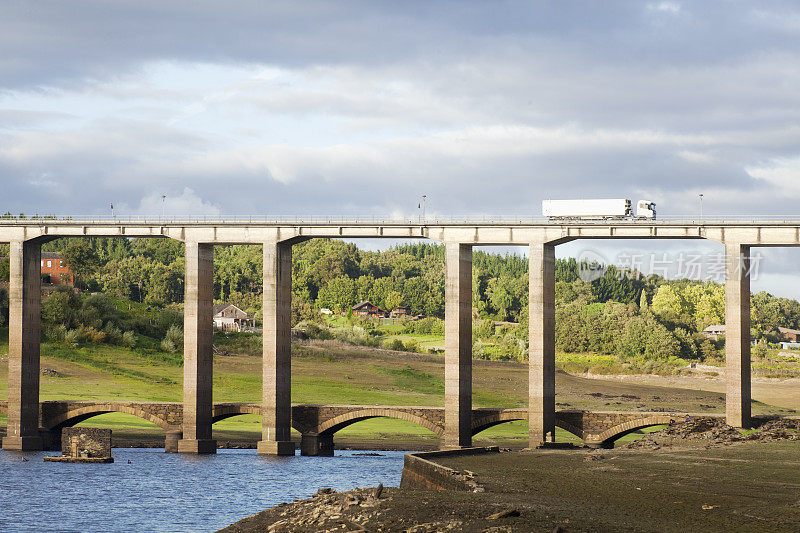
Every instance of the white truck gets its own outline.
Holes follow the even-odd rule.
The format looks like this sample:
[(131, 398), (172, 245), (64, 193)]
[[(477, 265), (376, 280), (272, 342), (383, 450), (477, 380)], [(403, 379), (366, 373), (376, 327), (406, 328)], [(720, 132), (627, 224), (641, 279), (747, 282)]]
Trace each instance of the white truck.
[(637, 204), (636, 215), (633, 211), (631, 200), (627, 199), (577, 199), (573, 200), (542, 200), (542, 214), (552, 220), (574, 219), (583, 220), (630, 219), (656, 219), (655, 203), (647, 200), (640, 200)]

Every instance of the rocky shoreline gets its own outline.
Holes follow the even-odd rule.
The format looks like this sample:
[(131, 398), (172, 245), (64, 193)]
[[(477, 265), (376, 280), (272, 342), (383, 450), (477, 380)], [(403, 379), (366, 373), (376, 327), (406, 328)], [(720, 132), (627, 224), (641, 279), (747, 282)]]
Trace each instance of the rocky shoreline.
[(451, 516), (431, 499), (415, 511), (404, 508), (403, 502), (409, 500), (409, 491), (393, 488), (385, 488), (380, 485), (373, 488), (358, 488), (350, 491), (336, 492), (329, 488), (320, 489), (312, 498), (279, 505), (246, 518), (223, 529), (218, 533), (252, 533), (257, 532), (280, 533), (388, 532), (419, 533), (434, 533), (456, 531), (473, 531), (487, 533), (498, 533), (515, 531), (508, 522), (519, 516), (521, 511), (513, 508), (496, 509), (489, 507), (486, 515), (477, 519)]
[(800, 440), (800, 420), (794, 419), (779, 419), (769, 420), (750, 433), (742, 433), (739, 429), (726, 425), (722, 420), (709, 418), (698, 417), (698, 418), (671, 425), (664, 430), (648, 433), (636, 440), (625, 445), (626, 449), (658, 449), (662, 447), (688, 446), (709, 448), (745, 442), (766, 442), (788, 440)]

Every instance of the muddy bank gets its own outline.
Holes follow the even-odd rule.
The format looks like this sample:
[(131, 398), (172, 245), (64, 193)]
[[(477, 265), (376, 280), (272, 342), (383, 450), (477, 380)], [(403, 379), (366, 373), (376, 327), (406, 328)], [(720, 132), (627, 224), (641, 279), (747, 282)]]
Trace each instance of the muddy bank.
[[(475, 456), (437, 458), (439, 465), (470, 475), (484, 492), (383, 489), (377, 497), (371, 488), (338, 493), (322, 491), (313, 498), (280, 505), (247, 518), (222, 531), (239, 533), (261, 531), (285, 532), (338, 531), (432, 532), (438, 531), (487, 532), (679, 531), (799, 531), (800, 523), (800, 430), (782, 421), (766, 424), (760, 431), (738, 438), (724, 425), (708, 426), (705, 422), (693, 421), (676, 425), (653, 437), (656, 449), (645, 446), (607, 450), (534, 450)], [(670, 437), (675, 445), (660, 439)]]

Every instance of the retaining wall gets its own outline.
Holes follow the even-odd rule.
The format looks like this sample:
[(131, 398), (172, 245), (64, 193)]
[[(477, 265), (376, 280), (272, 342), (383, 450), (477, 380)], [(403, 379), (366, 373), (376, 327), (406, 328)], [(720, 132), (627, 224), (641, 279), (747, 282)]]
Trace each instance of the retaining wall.
[(484, 490), (471, 475), (444, 466), (434, 462), (435, 458), (496, 453), (500, 453), (497, 446), (413, 453), (405, 455), (400, 487), (407, 489), (451, 490), (473, 492), (481, 492)]

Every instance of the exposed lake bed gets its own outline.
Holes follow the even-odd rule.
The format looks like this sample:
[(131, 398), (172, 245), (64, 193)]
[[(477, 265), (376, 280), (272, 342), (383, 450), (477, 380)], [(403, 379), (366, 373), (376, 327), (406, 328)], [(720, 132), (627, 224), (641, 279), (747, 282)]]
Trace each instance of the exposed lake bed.
[(482, 492), (471, 492), (386, 488), (377, 499), (372, 490), (354, 490), (336, 494), (320, 493), (309, 499), (282, 504), (241, 520), (224, 529), (225, 533), (352, 531), (451, 531), (468, 532), (501, 531), (548, 532), (629, 531), (633, 532), (736, 531), (797, 531), (800, 526), (800, 484), (800, 440), (753, 441), (716, 445), (699, 438), (660, 448), (627, 448), (611, 450), (533, 450), (435, 459), (436, 463), (471, 475), (480, 485)]

